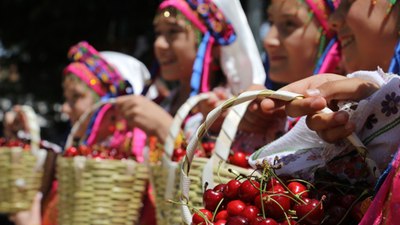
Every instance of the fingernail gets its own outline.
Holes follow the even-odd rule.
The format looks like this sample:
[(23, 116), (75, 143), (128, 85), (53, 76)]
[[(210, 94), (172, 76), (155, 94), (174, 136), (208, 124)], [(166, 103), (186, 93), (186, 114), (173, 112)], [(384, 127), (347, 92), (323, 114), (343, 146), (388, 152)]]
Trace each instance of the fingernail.
[(338, 122), (342, 123), (347, 122), (348, 118), (348, 114), (345, 112), (341, 111), (334, 114), (334, 119)]
[(306, 94), (309, 96), (319, 96), (320, 94), (320, 90), (318, 89), (308, 89), (307, 91), (306, 89)]

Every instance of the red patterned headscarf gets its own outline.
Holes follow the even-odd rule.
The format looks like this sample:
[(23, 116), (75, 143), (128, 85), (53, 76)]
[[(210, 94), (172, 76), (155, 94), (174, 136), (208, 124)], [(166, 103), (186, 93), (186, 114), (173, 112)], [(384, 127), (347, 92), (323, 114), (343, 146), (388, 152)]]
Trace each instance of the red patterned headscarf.
[(86, 41), (83, 41), (71, 47), (68, 53), (68, 56), (72, 62), (64, 70), (63, 75), (72, 74), (76, 76), (85, 83), (95, 92), (101, 97), (116, 97), (122, 95), (133, 93), (133, 89), (131, 84), (123, 78), (121, 74), (101, 56), (99, 52)]
[(314, 70), (314, 74), (324, 73), (335, 72), (340, 62), (341, 54), (340, 56), (339, 44), (336, 39), (336, 35), (329, 27), (328, 21), (330, 15), (339, 4), (339, 0), (304, 0), (304, 1), (310, 9), (310, 11), (314, 17), (319, 22), (320, 26), (320, 33), (321, 31), (320, 42), (318, 52), (318, 60)]
[(209, 69), (209, 65), (211, 62), (211, 49), (214, 43), (224, 46), (232, 43), (237, 38), (232, 25), (226, 20), (223, 14), (211, 0), (166, 0), (160, 4), (158, 14), (170, 8), (176, 9), (203, 34), (202, 40), (200, 41), (195, 62), (193, 66), (193, 71), (191, 79), (191, 89), (192, 87), (191, 95), (195, 95), (201, 92), (205, 92), (209, 91), (208, 83)]

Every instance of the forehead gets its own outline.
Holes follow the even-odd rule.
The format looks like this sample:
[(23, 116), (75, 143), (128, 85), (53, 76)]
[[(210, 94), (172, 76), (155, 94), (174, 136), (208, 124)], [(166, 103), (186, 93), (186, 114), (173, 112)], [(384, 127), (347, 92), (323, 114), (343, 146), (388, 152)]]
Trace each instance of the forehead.
[(308, 9), (308, 8), (305, 3), (301, 3), (300, 1), (296, 0), (272, 0), (270, 4), (268, 5), (267, 12), (269, 16), (279, 16), (296, 17), (300, 16), (307, 15)]
[(180, 26), (184, 26), (187, 21), (183, 14), (174, 8), (170, 7), (167, 8), (162, 10), (158, 12), (153, 21), (153, 25), (156, 27), (160, 25)]

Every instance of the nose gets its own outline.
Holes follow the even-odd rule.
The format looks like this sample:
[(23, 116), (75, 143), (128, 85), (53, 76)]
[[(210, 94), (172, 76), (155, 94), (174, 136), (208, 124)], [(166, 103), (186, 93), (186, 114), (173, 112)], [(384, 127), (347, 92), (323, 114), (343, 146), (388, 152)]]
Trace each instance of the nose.
[(157, 51), (157, 49), (161, 50), (168, 49), (169, 45), (169, 44), (165, 36), (164, 35), (161, 35), (157, 36), (154, 42), (154, 47)]
[(62, 105), (61, 110), (61, 112), (67, 114), (69, 117), (71, 113), (71, 109), (70, 105), (66, 102), (65, 101)]
[(279, 34), (279, 33), (275, 25), (271, 25), (270, 29), (267, 34), (263, 40), (263, 43), (264, 49), (268, 51), (270, 49), (278, 47), (280, 45)]

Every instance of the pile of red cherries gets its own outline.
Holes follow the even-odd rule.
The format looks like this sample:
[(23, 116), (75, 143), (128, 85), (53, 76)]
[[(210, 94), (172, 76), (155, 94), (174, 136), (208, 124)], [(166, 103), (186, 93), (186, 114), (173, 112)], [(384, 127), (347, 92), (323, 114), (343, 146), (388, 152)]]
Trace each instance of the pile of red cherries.
[(311, 184), (298, 179), (281, 179), (276, 176), (270, 176), (256, 177), (241, 177), (205, 190), (203, 194), (203, 204), (204, 208), (198, 209), (193, 209), (193, 215), (192, 220), (195, 225), (205, 224), (220, 225), (292, 225), (294, 224), (305, 225), (358, 224), (366, 210), (361, 207), (367, 200), (361, 201), (360, 193), (355, 194), (331, 192), (327, 190), (319, 191)]
[(20, 147), (24, 149), (25, 150), (30, 150), (30, 144), (26, 141), (18, 139), (7, 139), (2, 137), (1, 139), (0, 137), (0, 147)]
[(72, 146), (66, 149), (64, 153), (64, 157), (84, 156), (89, 158), (100, 159), (112, 159), (116, 160), (127, 159), (132, 157), (131, 153), (126, 151), (122, 151), (118, 149), (105, 147), (100, 145), (87, 146), (85, 145), (80, 145), (76, 147)]

